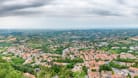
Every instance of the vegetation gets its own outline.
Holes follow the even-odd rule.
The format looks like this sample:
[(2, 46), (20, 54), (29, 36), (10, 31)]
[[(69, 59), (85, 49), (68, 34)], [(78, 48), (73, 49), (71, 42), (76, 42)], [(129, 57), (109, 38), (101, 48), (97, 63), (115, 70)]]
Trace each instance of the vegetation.
[(59, 78), (68, 78), (72, 77), (72, 72), (68, 69), (65, 67), (55, 65), (51, 67), (50, 68), (41, 66), (40, 69), (41, 67), (41, 71), (37, 74), (37, 78), (51, 78), (55, 76), (59, 76)]
[(114, 68), (123, 69), (129, 68), (128, 67), (124, 65), (120, 65), (112, 61), (112, 62), (109, 63), (110, 66)]
[(13, 57), (11, 60), (13, 64), (20, 65), (24, 63), (26, 61), (24, 59), (17, 57)]
[(85, 66), (83, 66), (82, 69), (83, 70), (86, 75), (87, 73), (87, 67)]
[(138, 62), (134, 62), (136, 63), (132, 66), (138, 68)]
[(133, 77), (136, 78), (138, 78), (138, 76)]
[(14, 68), (15, 69), (22, 72), (27, 72), (33, 74), (35, 74), (34, 69), (32, 66), (28, 65), (12, 65)]
[(11, 46), (11, 43), (4, 42), (0, 42), (0, 47), (7, 47)]
[(112, 69), (110, 65), (106, 64), (102, 65), (101, 65), (99, 70), (100, 72), (103, 71), (112, 71)]
[(74, 63), (72, 64), (79, 63), (83, 63), (83, 59), (79, 58), (72, 59), (67, 58), (63, 59), (59, 59), (54, 61), (59, 62), (70, 63)]
[(23, 73), (19, 71), (14, 69), (10, 63), (8, 63), (5, 61), (1, 59), (0, 60), (0, 78), (24, 78), (23, 74), (21, 74)]
[(84, 71), (80, 71), (78, 72), (74, 72), (73, 74), (73, 78), (85, 78), (86, 75)]
[(135, 59), (131, 59), (127, 58), (128, 59), (121, 58), (117, 58), (116, 61), (123, 62), (131, 63), (135, 62)]

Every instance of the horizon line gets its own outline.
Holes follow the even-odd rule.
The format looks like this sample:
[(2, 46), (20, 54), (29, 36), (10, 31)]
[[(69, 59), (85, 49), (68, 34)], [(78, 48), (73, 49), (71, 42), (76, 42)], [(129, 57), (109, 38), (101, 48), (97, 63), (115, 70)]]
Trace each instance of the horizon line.
[(0, 28), (0, 30), (121, 30), (119, 29), (123, 30), (132, 29), (136, 29), (137, 31), (138, 27), (134, 28), (134, 27), (131, 28), (56, 28), (58, 29), (52, 28), (9, 28), (11, 29), (7, 28)]

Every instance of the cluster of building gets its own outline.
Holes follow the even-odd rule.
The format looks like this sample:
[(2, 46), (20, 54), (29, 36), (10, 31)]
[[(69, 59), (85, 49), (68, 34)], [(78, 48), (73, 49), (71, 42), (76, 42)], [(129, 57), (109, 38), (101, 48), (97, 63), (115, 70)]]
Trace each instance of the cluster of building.
[(23, 58), (25, 60), (24, 64), (40, 65), (46, 66), (50, 66), (50, 62), (55, 59), (57, 59), (55, 58), (61, 55), (55, 54), (45, 53), (43, 52), (39, 49), (34, 49), (23, 46), (25, 45), (21, 45), (19, 46), (15, 46), (9, 47), (5, 53), (7, 52), (8, 53), (14, 54), (16, 56)]
[(82, 66), (86, 66), (88, 69), (87, 74), (88, 72), (88, 77), (91, 78), (127, 78), (129, 74), (132, 77), (130, 78), (135, 78), (133, 77), (138, 76), (138, 68), (133, 67), (131, 66), (135, 64), (133, 63), (121, 62), (117, 62), (116, 60), (116, 63), (120, 65), (124, 65), (130, 67), (127, 69), (122, 69), (112, 68), (112, 71), (101, 71), (100, 73), (99, 69), (100, 71), (100, 66), (106, 64), (110, 64), (108, 63), (118, 58), (127, 59), (127, 58), (132, 59), (136, 59), (137, 57), (129, 53), (113, 54), (111, 54), (107, 52), (103, 51), (99, 51), (91, 49), (89, 50), (85, 50), (79, 51), (78, 48), (68, 48), (63, 51), (63, 55), (61, 56), (66, 57), (68, 57), (72, 59), (75, 59), (73, 58), (78, 57), (83, 58), (84, 62), (84, 63), (79, 64), (81, 63), (79, 63), (74, 66), (73, 71), (78, 71), (82, 70)]

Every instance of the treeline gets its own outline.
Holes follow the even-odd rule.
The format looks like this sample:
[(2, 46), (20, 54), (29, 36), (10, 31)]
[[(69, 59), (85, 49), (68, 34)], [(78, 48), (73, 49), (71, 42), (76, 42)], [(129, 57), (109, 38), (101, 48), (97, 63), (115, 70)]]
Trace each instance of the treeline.
[(65, 66), (61, 66), (55, 65), (51, 67), (47, 67), (41, 66), (41, 68), (40, 66), (41, 70), (38, 74), (37, 72), (37, 78), (49, 78), (56, 77), (56, 76), (60, 78), (85, 78), (86, 73), (85, 72), (84, 70), (76, 72), (73, 72)]
[(23, 73), (19, 71), (14, 69), (10, 63), (8, 63), (1, 58), (0, 59), (0, 78), (24, 78)]
[(70, 63), (83, 63), (84, 62), (82, 58), (74, 58), (76, 59), (64, 58), (66, 59), (63, 59), (53, 60), (57, 62)]

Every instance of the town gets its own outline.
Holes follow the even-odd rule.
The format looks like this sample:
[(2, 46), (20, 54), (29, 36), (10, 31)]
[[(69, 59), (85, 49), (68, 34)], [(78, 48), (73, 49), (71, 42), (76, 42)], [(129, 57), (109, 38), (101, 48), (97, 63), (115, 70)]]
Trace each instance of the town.
[[(138, 33), (137, 29), (123, 30), (98, 30), (94, 29), (96, 30), (67, 30), (65, 31), (61, 30), (57, 31), (51, 30), (42, 30), (34, 31), (20, 30), (20, 32), (15, 30), (12, 30), (7, 32), (7, 30), (1, 30), (0, 37), (0, 73), (0, 78), (138, 78)], [(8, 75), (7, 72), (11, 72)]]

